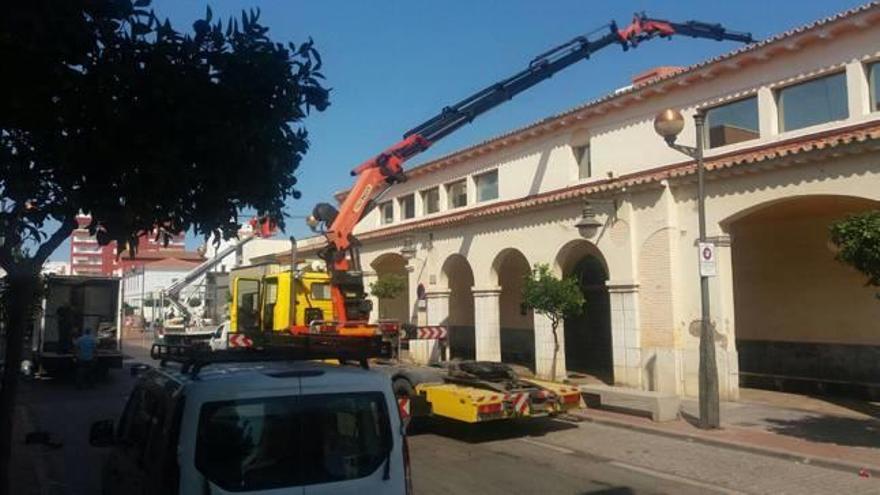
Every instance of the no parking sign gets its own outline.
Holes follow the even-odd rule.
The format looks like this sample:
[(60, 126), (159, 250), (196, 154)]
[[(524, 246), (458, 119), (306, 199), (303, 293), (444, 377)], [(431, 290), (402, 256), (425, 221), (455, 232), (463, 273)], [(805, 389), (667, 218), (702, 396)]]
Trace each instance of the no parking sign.
[(711, 243), (707, 243), (699, 242), (699, 259), (700, 275), (705, 277), (716, 276), (716, 258), (715, 245)]

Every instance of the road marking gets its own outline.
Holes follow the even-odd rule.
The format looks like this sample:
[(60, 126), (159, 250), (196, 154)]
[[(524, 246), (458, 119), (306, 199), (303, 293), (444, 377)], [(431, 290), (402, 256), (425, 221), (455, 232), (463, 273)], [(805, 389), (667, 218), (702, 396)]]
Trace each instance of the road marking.
[(712, 491), (716, 493), (720, 493), (730, 495), (745, 495), (745, 492), (734, 490), (703, 482), (689, 478), (676, 475), (639, 466), (634, 465), (619, 461), (610, 461), (606, 463), (624, 469), (641, 473), (650, 476), (680, 483)]
[(520, 438), (519, 441), (527, 443), (533, 445), (542, 447), (551, 450), (565, 454), (575, 454), (576, 451), (562, 447), (529, 439)]

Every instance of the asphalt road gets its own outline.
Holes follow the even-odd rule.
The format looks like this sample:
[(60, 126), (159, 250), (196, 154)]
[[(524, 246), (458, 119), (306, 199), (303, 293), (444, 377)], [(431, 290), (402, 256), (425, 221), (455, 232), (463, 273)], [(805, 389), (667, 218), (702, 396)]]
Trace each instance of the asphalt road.
[(578, 432), (585, 425), (574, 425), (552, 420), (538, 421), (529, 423), (485, 425), (474, 428), (443, 422), (430, 424), (425, 433), (418, 433), (410, 436), (414, 491), (419, 494), (477, 493), (482, 494), (683, 494), (726, 493), (714, 489), (711, 485), (644, 470), (636, 470), (608, 459), (562, 447), (546, 442), (541, 438), (549, 432), (568, 435)]
[[(417, 494), (611, 494), (816, 493), (880, 493), (880, 487), (875, 480), (863, 480), (854, 475), (757, 455), (589, 423), (573, 423), (550, 419), (519, 423), (509, 422), (471, 426), (435, 420), (409, 435), (414, 488)], [(14, 493), (28, 494), (99, 494), (100, 466), (107, 452), (87, 445), (88, 427), (93, 421), (118, 417), (134, 380), (126, 369), (113, 371), (110, 380), (91, 390), (77, 391), (72, 383), (61, 381), (26, 381), (22, 387), (21, 402), (28, 429), (49, 431), (52, 440), (62, 443), (59, 448), (16, 444), (18, 455), (32, 455), (37, 462), (39, 486), (26, 486)], [(127, 364), (149, 360), (146, 341), (130, 341)]]

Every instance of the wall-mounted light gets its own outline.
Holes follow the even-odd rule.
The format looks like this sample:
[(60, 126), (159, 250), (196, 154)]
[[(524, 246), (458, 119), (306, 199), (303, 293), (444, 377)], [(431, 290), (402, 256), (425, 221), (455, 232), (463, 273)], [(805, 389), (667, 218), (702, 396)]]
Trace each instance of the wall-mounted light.
[(579, 232), (585, 237), (590, 237), (600, 228), (605, 224), (596, 217), (592, 205), (589, 201), (585, 201), (582, 212), (582, 216), (575, 225)]
[(407, 236), (403, 241), (403, 245), (400, 250), (400, 254), (406, 259), (409, 260), (414, 258), (417, 252), (417, 248), (413, 239), (414, 238)]

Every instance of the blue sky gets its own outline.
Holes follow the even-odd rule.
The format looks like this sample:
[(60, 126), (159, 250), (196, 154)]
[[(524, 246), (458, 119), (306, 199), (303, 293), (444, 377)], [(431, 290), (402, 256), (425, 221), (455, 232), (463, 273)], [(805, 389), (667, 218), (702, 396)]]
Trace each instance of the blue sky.
[[(399, 140), (405, 131), (436, 114), (445, 106), (524, 68), (535, 55), (615, 19), (621, 25), (628, 23), (635, 11), (675, 21), (694, 20), (722, 23), (731, 30), (751, 31), (757, 40), (861, 4), (857, 1), (813, 0), (666, 1), (622, 0), (611, 2), (564, 0), (445, 1), (399, 0), (375, 1), (338, 0), (304, 1), (276, 0), (154, 0), (154, 8), (160, 17), (168, 17), (179, 30), (190, 30), (192, 21), (204, 15), (206, 5), (211, 5), (215, 18), (239, 14), (241, 9), (258, 7), (273, 40), (301, 42), (311, 36), (323, 59), (328, 86), (332, 87), (331, 105), (326, 112), (311, 115), (304, 123), (310, 134), (311, 148), (299, 170), (302, 199), (288, 202), (289, 215), (307, 215), (316, 202), (331, 200), (332, 192), (351, 186), (349, 169)], [(618, 47), (609, 47), (590, 60), (575, 65), (480, 118), (411, 162), (411, 166), (577, 105), (628, 84), (633, 74), (658, 65), (688, 65), (735, 48), (735, 43), (681, 38), (668, 42), (660, 39), (623, 54)], [(290, 219), (288, 230), (298, 236), (308, 235), (302, 219)], [(67, 259), (69, 248), (62, 245), (53, 259)], [(187, 245), (194, 247), (202, 240), (190, 238)]]

